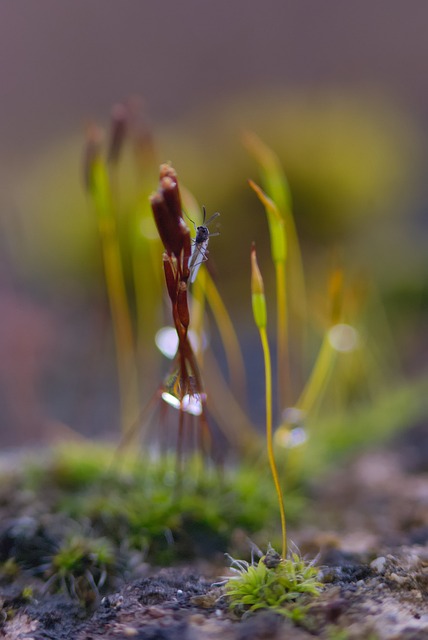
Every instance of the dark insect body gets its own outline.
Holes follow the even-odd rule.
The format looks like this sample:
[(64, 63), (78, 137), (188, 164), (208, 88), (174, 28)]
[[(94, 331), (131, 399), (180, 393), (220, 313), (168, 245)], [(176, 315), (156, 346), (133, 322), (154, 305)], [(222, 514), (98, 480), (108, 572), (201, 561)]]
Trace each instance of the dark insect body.
[(191, 284), (195, 281), (200, 265), (208, 259), (208, 244), (210, 236), (218, 235), (218, 233), (213, 234), (209, 231), (208, 226), (214, 219), (220, 215), (219, 212), (214, 213), (205, 223), (206, 214), (206, 210), (203, 206), (204, 217), (203, 218), (203, 224), (197, 227), (193, 221), (192, 221), (195, 227), (196, 235), (193, 242), (192, 253), (189, 261), (190, 277)]

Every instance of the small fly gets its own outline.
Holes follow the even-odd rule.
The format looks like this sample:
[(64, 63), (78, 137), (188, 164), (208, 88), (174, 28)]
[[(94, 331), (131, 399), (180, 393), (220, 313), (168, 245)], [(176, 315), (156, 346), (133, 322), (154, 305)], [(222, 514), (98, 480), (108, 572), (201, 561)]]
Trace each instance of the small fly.
[(209, 233), (208, 225), (221, 214), (218, 212), (214, 213), (206, 222), (206, 210), (203, 206), (203, 224), (197, 227), (193, 221), (192, 221), (195, 227), (196, 233), (195, 239), (193, 241), (192, 253), (189, 261), (190, 277), (191, 284), (195, 281), (200, 265), (208, 259), (208, 249), (207, 249), (210, 236), (220, 235), (217, 233)]

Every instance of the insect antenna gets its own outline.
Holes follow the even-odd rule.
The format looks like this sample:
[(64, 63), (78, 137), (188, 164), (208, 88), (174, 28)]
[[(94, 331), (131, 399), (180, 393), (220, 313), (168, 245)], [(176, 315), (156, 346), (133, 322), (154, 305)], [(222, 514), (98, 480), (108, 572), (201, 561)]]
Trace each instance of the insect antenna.
[(190, 217), (186, 212), (184, 212), (184, 213), (188, 219), (193, 225), (196, 232), (197, 228), (196, 224)]

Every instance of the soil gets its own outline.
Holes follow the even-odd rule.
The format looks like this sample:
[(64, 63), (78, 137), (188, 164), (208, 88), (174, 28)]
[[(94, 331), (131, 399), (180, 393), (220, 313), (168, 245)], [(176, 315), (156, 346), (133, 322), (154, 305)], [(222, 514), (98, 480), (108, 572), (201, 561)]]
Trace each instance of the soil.
[(305, 603), (305, 614), (297, 624), (282, 615), (264, 611), (239, 617), (229, 611), (220, 586), (212, 586), (227, 569), (200, 563), (178, 569), (146, 569), (146, 575), (101, 598), (85, 611), (67, 595), (48, 595), (24, 598), (19, 580), (0, 587), (3, 618), (0, 622), (0, 637), (12, 640), (87, 640), (129, 638), (141, 640), (215, 640), (271, 640), (281, 639), (308, 640), (315, 637), (334, 640), (428, 640), (428, 433), (425, 425), (418, 425), (387, 449), (366, 453), (336, 472), (312, 491), (313, 507), (305, 523), (290, 533), (290, 537), (308, 556), (319, 554), (320, 577), (325, 586), (320, 596)]

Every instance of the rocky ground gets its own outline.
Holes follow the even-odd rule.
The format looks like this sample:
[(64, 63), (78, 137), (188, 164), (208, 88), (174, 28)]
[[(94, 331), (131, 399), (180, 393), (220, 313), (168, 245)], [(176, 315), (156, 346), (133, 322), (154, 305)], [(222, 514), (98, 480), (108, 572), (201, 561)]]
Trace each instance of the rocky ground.
[(313, 556), (319, 553), (320, 574), (324, 587), (320, 596), (306, 603), (305, 613), (297, 625), (282, 615), (265, 612), (239, 617), (230, 613), (220, 587), (212, 587), (222, 570), (208, 565), (155, 571), (148, 568), (146, 576), (99, 600), (88, 614), (69, 598), (59, 595), (24, 599), (21, 588), (16, 584), (1, 587), (0, 594), (3, 616), (0, 626), (0, 637), (11, 639), (58, 640), (64, 639), (83, 640), (130, 638), (141, 640), (215, 640), (309, 639), (316, 637), (334, 640), (422, 640), (428, 637), (428, 437), (424, 424), (420, 425), (388, 449), (367, 453), (333, 474), (313, 491), (313, 508), (305, 524), (289, 534), (304, 553)]

